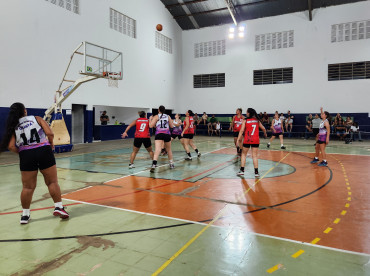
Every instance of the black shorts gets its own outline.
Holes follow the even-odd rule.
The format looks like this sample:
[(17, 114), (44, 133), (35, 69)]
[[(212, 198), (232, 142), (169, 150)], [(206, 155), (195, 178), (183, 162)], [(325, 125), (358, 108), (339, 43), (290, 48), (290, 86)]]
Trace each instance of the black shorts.
[(317, 135), (319, 132), (319, 128), (313, 128), (312, 131), (315, 137), (316, 135), (317, 137)]
[(185, 134), (184, 133), (183, 138), (188, 139), (193, 139), (193, 136), (195, 135), (191, 134)]
[(239, 132), (233, 132), (233, 137), (238, 137), (239, 136)]
[(259, 144), (243, 144), (243, 147), (248, 148), (252, 147), (253, 148), (258, 148), (259, 146)]
[(283, 135), (282, 131), (281, 133), (272, 133), (272, 136), (279, 137), (281, 135)]
[(44, 146), (37, 148), (26, 150), (19, 152), (20, 164), (20, 170), (23, 171), (32, 171), (43, 170), (51, 167), (55, 165), (56, 163), (54, 155), (51, 146), (47, 145), (49, 146)]
[(147, 148), (151, 147), (152, 143), (151, 145), (151, 139), (149, 138), (134, 138), (134, 147), (139, 148), (140, 148), (143, 143), (144, 145), (144, 147)]
[(155, 140), (163, 140), (165, 142), (170, 142), (171, 140), (171, 136), (170, 134), (160, 133), (155, 135)]
[(183, 138), (181, 135), (182, 134), (171, 134), (171, 137), (174, 139), (178, 138), (179, 140)]
[(322, 141), (318, 140), (317, 143), (318, 144), (326, 144), (326, 141)]

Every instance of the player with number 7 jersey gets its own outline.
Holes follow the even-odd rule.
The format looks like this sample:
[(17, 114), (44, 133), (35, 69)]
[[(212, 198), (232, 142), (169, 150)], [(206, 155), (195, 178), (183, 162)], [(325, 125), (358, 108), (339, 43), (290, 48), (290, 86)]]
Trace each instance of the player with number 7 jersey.
[(151, 139), (150, 141), (149, 123), (149, 119), (146, 118), (146, 114), (144, 111), (140, 111), (139, 113), (138, 111), (139, 117), (139, 118), (135, 120), (127, 127), (125, 131), (121, 136), (123, 138), (129, 137), (127, 133), (132, 127), (136, 126), (136, 129), (134, 137), (133, 150), (130, 157), (129, 169), (131, 169), (135, 167), (134, 162), (136, 156), (140, 149), (143, 144), (150, 156), (152, 160), (154, 155), (152, 148)]

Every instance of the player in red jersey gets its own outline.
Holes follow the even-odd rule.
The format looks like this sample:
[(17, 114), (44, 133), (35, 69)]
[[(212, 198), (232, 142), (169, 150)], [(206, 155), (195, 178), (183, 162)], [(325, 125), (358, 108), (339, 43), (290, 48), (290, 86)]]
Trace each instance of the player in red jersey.
[(181, 137), (182, 135), (184, 141), (183, 145), (187, 155), (184, 160), (192, 160), (191, 154), (190, 152), (189, 145), (194, 149), (197, 154), (198, 158), (202, 155), (201, 154), (198, 150), (193, 141), (194, 131), (194, 127), (193, 112), (189, 109), (186, 113), (186, 117), (183, 123), (184, 128), (181, 134)]
[(255, 177), (259, 177), (258, 166), (258, 159), (257, 159), (259, 143), (259, 128), (264, 132), (264, 136), (267, 137), (266, 129), (258, 119), (256, 111), (252, 108), (248, 108), (246, 113), (247, 117), (243, 122), (239, 135), (238, 140), (241, 141), (244, 132), (244, 137), (242, 153), (241, 160), (241, 166), (240, 170), (236, 175), (244, 175), (244, 170), (246, 159), (247, 154), (250, 147), (252, 148), (252, 156), (255, 173)]
[(238, 108), (236, 111), (236, 115), (233, 116), (232, 122), (230, 125), (229, 131), (233, 131), (234, 143), (237, 149), (237, 153), (240, 157), (242, 151), (241, 146), (242, 140), (238, 140), (239, 134), (243, 121), (245, 118), (242, 114), (242, 108)]
[(127, 132), (134, 126), (136, 126), (135, 136), (133, 146), (133, 152), (131, 153), (130, 160), (129, 169), (131, 169), (135, 167), (134, 165), (134, 161), (136, 156), (139, 151), (142, 144), (144, 144), (144, 145), (150, 156), (152, 160), (154, 155), (152, 148), (150, 137), (149, 128), (149, 121), (146, 117), (146, 115), (145, 111), (141, 111), (138, 113), (140, 118), (139, 118), (135, 120), (127, 127), (125, 131), (120, 137), (124, 138), (128, 136)]

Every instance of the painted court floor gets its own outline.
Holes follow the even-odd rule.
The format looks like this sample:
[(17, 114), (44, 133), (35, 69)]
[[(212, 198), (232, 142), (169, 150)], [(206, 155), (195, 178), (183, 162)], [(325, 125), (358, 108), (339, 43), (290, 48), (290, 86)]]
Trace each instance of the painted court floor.
[(184, 152), (178, 140), (173, 142), (175, 169), (169, 170), (167, 157), (161, 157), (158, 162), (160, 166), (155, 173), (148, 172), (151, 162), (145, 149), (140, 150), (133, 169), (127, 169), (133, 139), (78, 145), (73, 152), (56, 155), (59, 180), (63, 195), (63, 200), (71, 217), (65, 222), (52, 216), (53, 205), (40, 174), (31, 207), (31, 222), (27, 225), (19, 225), (21, 182), (17, 156), (10, 153), (0, 154), (0, 275), (354, 275), (370, 275), (370, 142), (347, 144), (337, 141), (331, 142), (327, 148), (329, 168), (310, 164), (314, 152), (313, 140), (286, 139), (287, 150), (281, 151), (277, 140), (268, 151), (265, 145), (267, 140), (262, 139), (259, 154), (260, 179), (255, 179), (250, 155), (247, 160), (245, 177), (236, 177), (241, 160), (236, 156), (231, 137), (196, 137), (195, 141), (203, 156), (184, 162)]

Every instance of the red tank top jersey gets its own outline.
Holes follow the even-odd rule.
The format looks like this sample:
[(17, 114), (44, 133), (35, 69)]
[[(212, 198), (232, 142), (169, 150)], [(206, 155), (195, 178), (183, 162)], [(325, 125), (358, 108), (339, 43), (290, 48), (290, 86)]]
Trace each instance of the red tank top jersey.
[(233, 119), (233, 132), (238, 132), (242, 129), (241, 128), (243, 121), (243, 116), (242, 116), (239, 118), (235, 115)]
[(259, 144), (259, 123), (258, 119), (254, 118), (248, 118), (247, 120), (246, 118), (245, 129), (245, 134), (243, 143), (246, 144)]
[[(189, 116), (189, 124), (190, 122), (189, 128), (183, 133), (186, 134), (194, 134), (194, 121), (192, 116)], [(184, 121), (184, 129), (185, 129), (187, 125), (186, 122), (186, 118)]]
[(149, 120), (146, 118), (140, 118), (136, 120), (136, 125), (135, 138), (150, 138), (149, 127)]

